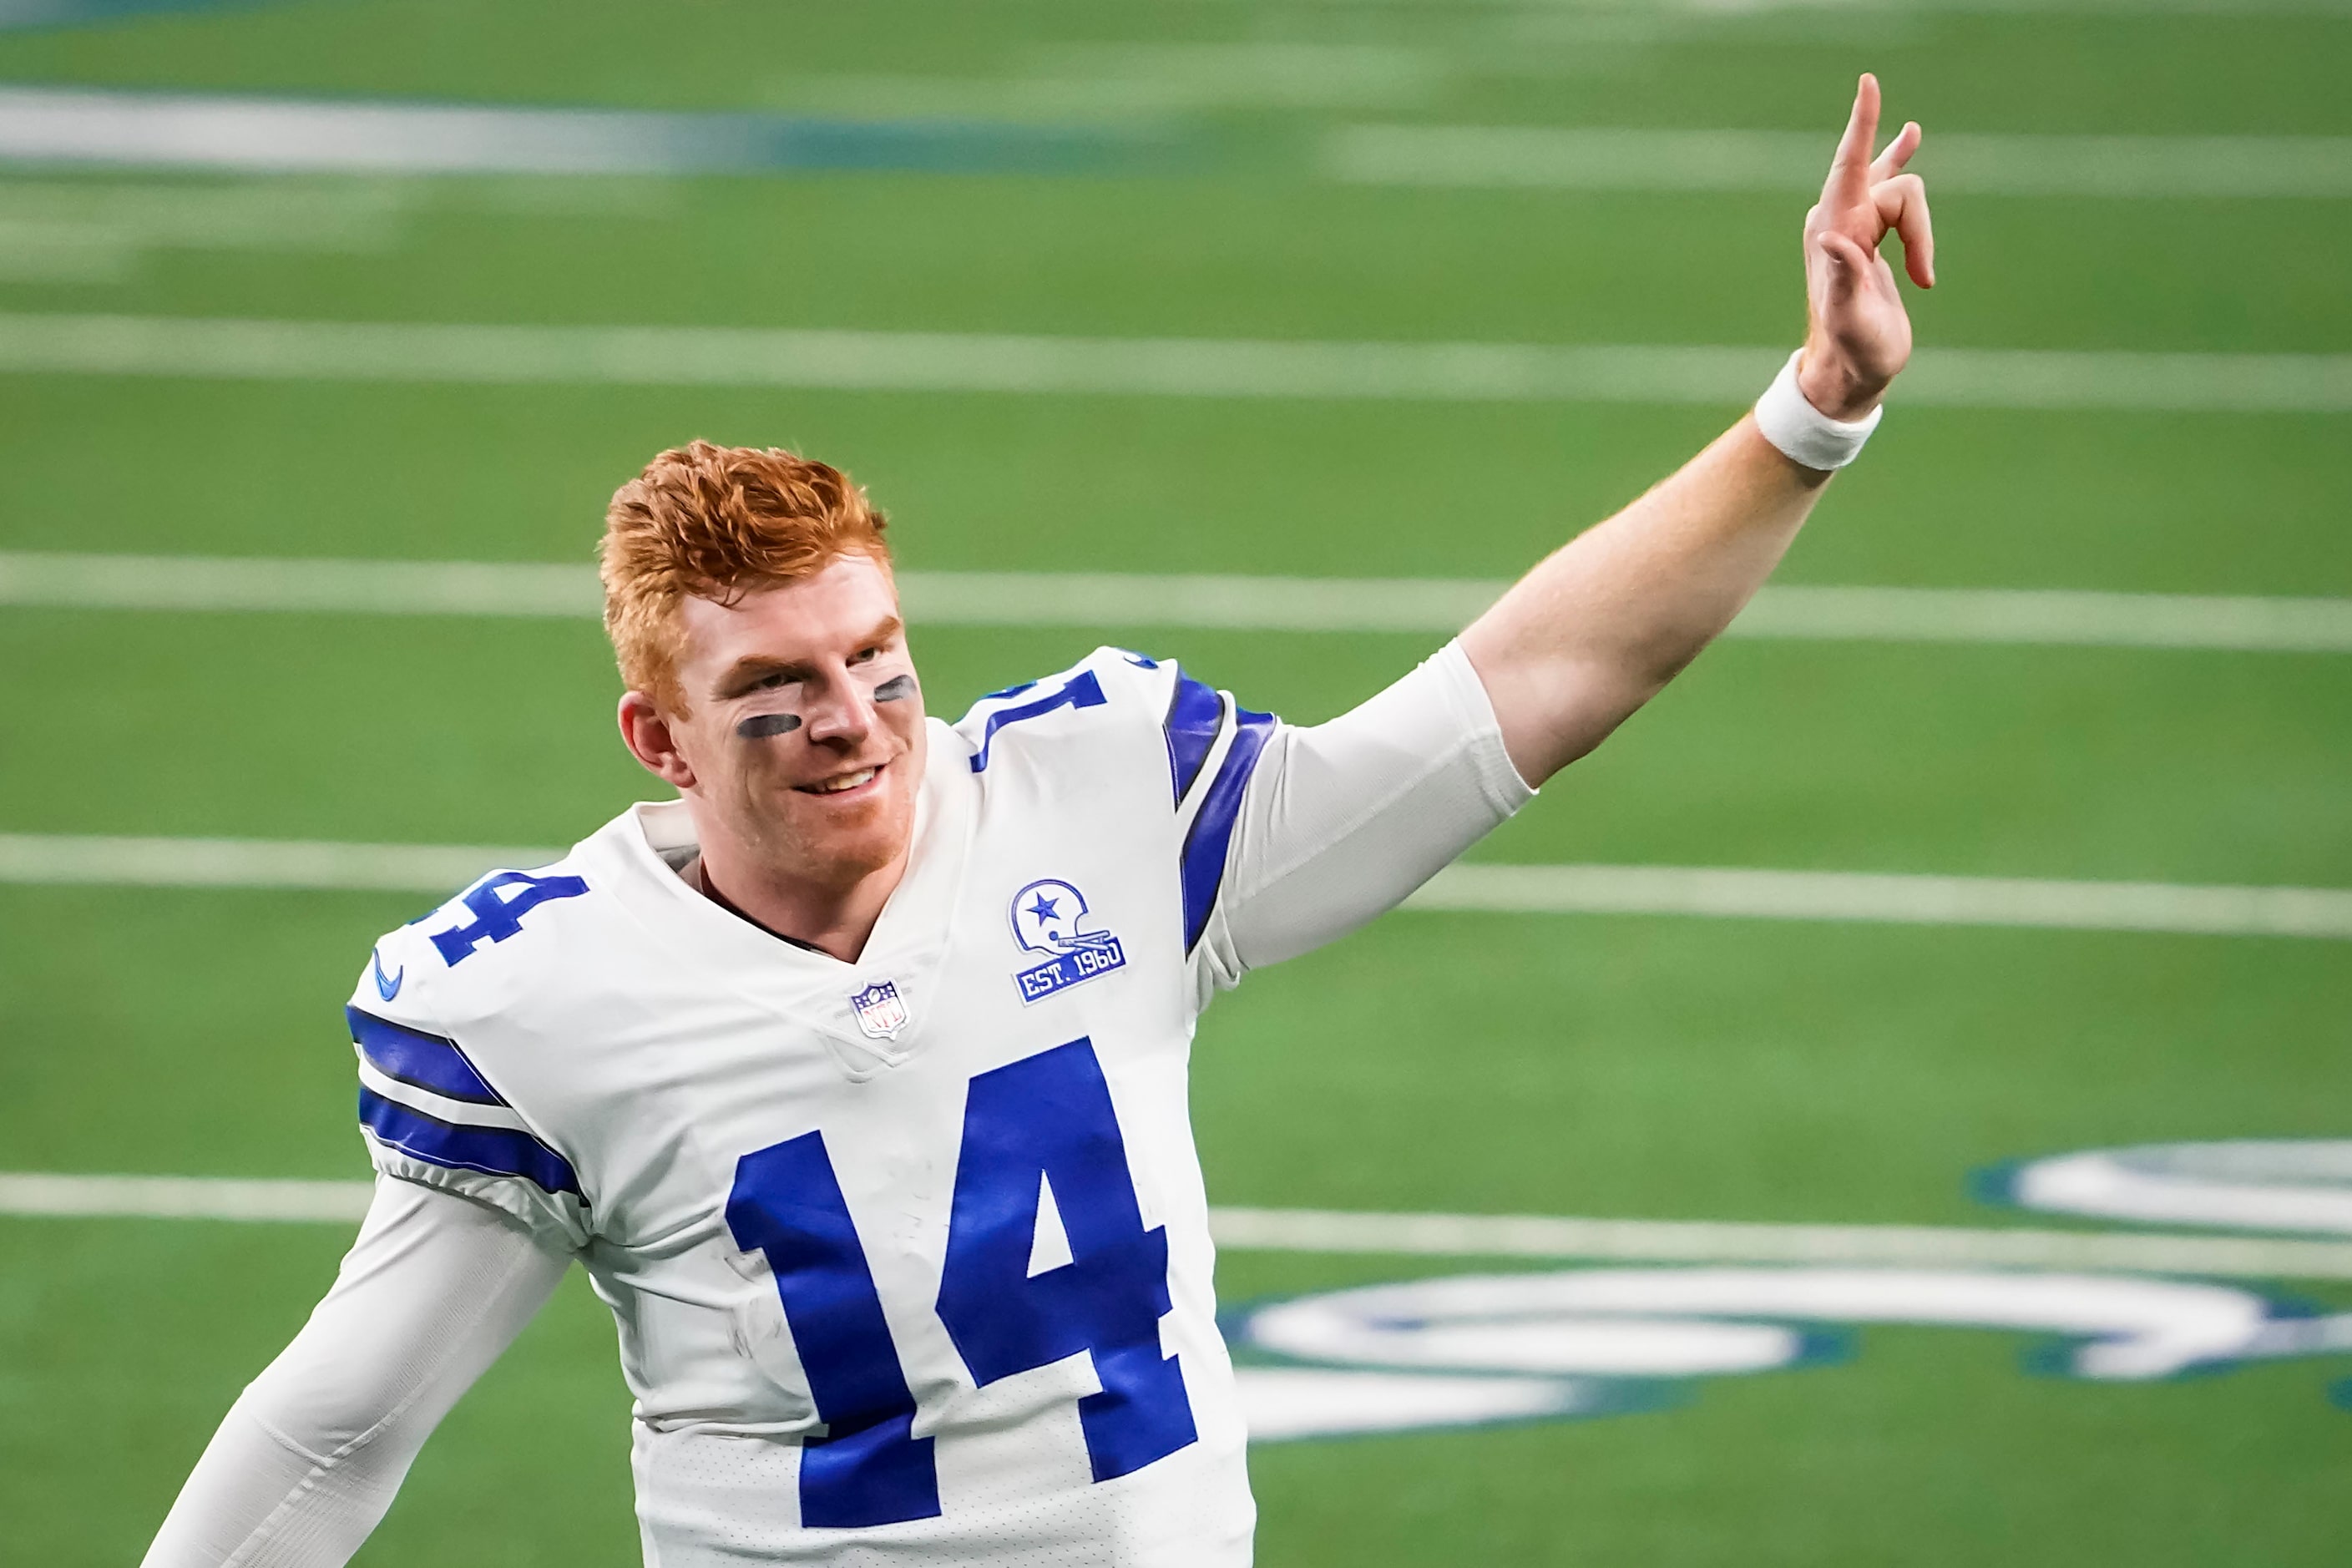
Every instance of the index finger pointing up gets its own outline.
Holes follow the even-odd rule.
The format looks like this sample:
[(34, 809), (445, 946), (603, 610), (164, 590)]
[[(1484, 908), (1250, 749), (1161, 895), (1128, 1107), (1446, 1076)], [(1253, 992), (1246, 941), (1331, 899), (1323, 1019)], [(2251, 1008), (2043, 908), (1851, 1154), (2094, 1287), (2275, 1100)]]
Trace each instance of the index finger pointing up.
[(1867, 199), (1871, 150), (1874, 142), (1880, 111), (1880, 89), (1874, 75), (1865, 72), (1861, 78), (1849, 121), (1838, 147), (1824, 188), (1824, 200), (1832, 205), (1850, 206)]

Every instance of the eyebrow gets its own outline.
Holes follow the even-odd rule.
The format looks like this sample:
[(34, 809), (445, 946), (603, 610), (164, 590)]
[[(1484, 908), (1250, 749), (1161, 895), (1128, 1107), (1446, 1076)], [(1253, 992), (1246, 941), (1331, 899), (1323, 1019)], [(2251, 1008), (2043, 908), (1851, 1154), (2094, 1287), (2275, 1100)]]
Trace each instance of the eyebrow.
[(803, 661), (782, 660), (751, 655), (739, 659), (725, 671), (715, 685), (716, 694), (721, 700), (741, 696), (772, 679), (781, 677), (788, 680), (806, 679), (814, 671), (814, 667)]
[[(715, 694), (722, 701), (742, 696), (766, 681), (780, 678), (786, 681), (805, 680), (815, 673), (815, 665), (804, 660), (787, 660), (755, 655), (740, 658), (728, 668), (715, 684)], [(883, 617), (856, 646), (860, 649), (889, 642), (904, 632), (903, 621), (895, 615)]]

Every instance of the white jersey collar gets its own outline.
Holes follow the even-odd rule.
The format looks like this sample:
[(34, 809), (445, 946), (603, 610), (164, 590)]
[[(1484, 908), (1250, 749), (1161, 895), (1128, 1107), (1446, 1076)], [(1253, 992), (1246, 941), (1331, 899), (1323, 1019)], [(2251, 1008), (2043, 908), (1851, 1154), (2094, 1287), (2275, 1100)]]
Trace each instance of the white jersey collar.
[[(946, 954), (977, 816), (977, 787), (966, 760), (968, 749), (944, 722), (932, 718), (908, 863), (856, 963), (789, 944), (717, 904), (686, 881), (674, 868), (698, 848), (693, 825), (683, 800), (638, 803), (581, 845), (581, 858), (612, 887), (623, 906), (674, 954), (727, 985), (887, 1064), (901, 1059), (918, 1046), (931, 1011), (932, 977)], [(856, 997), (878, 985), (891, 989), (909, 1014), (904, 1025), (884, 1037), (860, 1026)]]

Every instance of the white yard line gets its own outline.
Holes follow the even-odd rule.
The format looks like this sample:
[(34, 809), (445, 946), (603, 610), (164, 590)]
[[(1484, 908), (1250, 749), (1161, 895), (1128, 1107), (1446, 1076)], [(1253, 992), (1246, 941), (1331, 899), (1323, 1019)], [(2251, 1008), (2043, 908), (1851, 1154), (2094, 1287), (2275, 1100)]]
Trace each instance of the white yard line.
[[(1507, 914), (1639, 914), (1889, 923), (2054, 928), (2098, 931), (2352, 940), (2352, 891), (2321, 889), (2079, 881), (1706, 868), (1469, 864), (1444, 869), (1403, 907), (1411, 910)], [(0, 884), (394, 891), (446, 897), (492, 868), (543, 866), (561, 855), (555, 848), (366, 844), (302, 841), (0, 834)]]
[(318, 841), (13, 834), (0, 834), (0, 882), (19, 884), (404, 892), (446, 898), (492, 868), (541, 867), (561, 858), (561, 849), (480, 846), (385, 845)]
[(821, 121), (773, 113), (590, 109), (344, 98), (308, 98), (15, 84), (0, 86), (0, 162), (36, 165), (376, 175), (650, 176), (821, 169), (871, 170), (1020, 171), (1095, 166), (1134, 147), (1129, 138), (1098, 124), (1048, 125), (1016, 120), (931, 116), (888, 121), (860, 115)]
[(18, 1173), (0, 1174), (0, 1214), (26, 1216), (154, 1218), (356, 1223), (366, 1213), (373, 1185), (368, 1181), (246, 1179), (176, 1176), (89, 1175)]
[[(1786, 356), (1780, 347), (1111, 338), (675, 326), (478, 325), (40, 314), (0, 315), (0, 373), (393, 383), (719, 385), (951, 394), (1068, 394), (1242, 398), (1741, 405), (1755, 397)], [(1920, 351), (1903, 382), (1903, 405), (2220, 412), (2352, 413), (2352, 354), (2251, 354), (1927, 348)]]
[(1766, 588), (1731, 626), (1729, 636), (1801, 639), (1998, 643), (2319, 652), (2352, 652), (2352, 599), (2182, 595), (2073, 591), (1785, 585)]
[(2352, 939), (2352, 891), (2304, 888), (2078, 881), (1893, 874), (1633, 866), (1465, 864), (1447, 868), (1409, 900), (1406, 909), (1465, 912), (1649, 914), (1887, 923), (2052, 928), (2103, 931)]
[[(1826, 167), (1821, 137), (1813, 132), (1502, 126), (1355, 125), (1334, 132), (1323, 149), (1324, 172), (1341, 181), (1366, 184), (1542, 189), (1818, 192)], [(1930, 137), (1915, 166), (1938, 195), (2341, 199), (2352, 195), (2352, 137), (2054, 136), (1985, 134), (1938, 131)]]
[[(2173, 1273), (2245, 1278), (2352, 1279), (2352, 1243), (2189, 1235), (1880, 1226), (1832, 1226), (1357, 1212), (1226, 1207), (1210, 1212), (1216, 1240), (1224, 1250), (1634, 1261), (1964, 1266)], [(0, 1214), (17, 1216), (160, 1218), (353, 1224), (364, 1215), (373, 1188), (369, 1181), (273, 1180), (0, 1173)]]
[[(1730, 636), (1787, 639), (1962, 642), (2322, 652), (2352, 652), (2352, 599), (2113, 594), (2069, 591), (1790, 585), (1768, 587), (1732, 626)], [(119, 610), (247, 611), (583, 617), (598, 614), (601, 595), (593, 567), (555, 564), (16, 553), (0, 552), (0, 606)], [(1468, 623), (1504, 590), (1501, 580), (1259, 577), (1170, 574), (906, 572), (899, 583), (912, 617), (920, 625), (1450, 634)]]
[(320, 612), (357, 614), (590, 617), (601, 613), (601, 590), (593, 565), (0, 552), (0, 605), (77, 609)]
[(1215, 1238), (1223, 1249), (1658, 1261), (1968, 1266), (2316, 1279), (2352, 1279), (2352, 1243), (2188, 1235), (1881, 1226), (1834, 1226), (1424, 1214), (1395, 1214), (1227, 1207), (1211, 1211)]
[(644, 174), (745, 164), (745, 137), (725, 133), (740, 117), (386, 101), (314, 100), (42, 86), (0, 86), (0, 159), (24, 163), (255, 171), (420, 174)]

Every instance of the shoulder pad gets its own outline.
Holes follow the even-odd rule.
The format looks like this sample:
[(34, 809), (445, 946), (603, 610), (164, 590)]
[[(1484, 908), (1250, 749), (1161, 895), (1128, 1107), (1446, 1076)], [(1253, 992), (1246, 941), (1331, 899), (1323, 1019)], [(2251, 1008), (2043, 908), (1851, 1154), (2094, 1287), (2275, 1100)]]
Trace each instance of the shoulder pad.
[(531, 871), (492, 870), (433, 910), (379, 939), (353, 993), (352, 1005), (386, 1017), (430, 1027), (478, 1015), (514, 993), (524, 973), (540, 973), (561, 948), (562, 911), (570, 901), (592, 898), (593, 885), (569, 859)]
[(986, 772), (997, 747), (1000, 731), (1015, 725), (1021, 745), (1106, 733), (1131, 733), (1146, 717), (1156, 722), (1166, 704), (1169, 682), (1174, 678), (1174, 667), (1127, 650), (1104, 647), (1061, 672), (985, 695), (952, 727), (971, 749), (970, 768), (975, 773)]
[(584, 909), (593, 889), (570, 859), (533, 871), (493, 870), (433, 911), (378, 940), (345, 1011), (360, 1077), (359, 1115), (373, 1163), (384, 1174), (446, 1189), (497, 1206), (537, 1228), (551, 1228), (576, 1246), (585, 1240), (581, 1176), (568, 1158), (542, 1138), (516, 1100), (513, 1076), (479, 1053), (478, 1025), (522, 994), (542, 987), (565, 961), (567, 912)]

